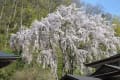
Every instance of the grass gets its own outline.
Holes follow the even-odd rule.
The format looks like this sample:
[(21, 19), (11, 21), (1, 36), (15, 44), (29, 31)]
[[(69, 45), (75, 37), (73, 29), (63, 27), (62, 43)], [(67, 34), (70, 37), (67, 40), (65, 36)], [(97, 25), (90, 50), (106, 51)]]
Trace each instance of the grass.
[(11, 79), (12, 80), (55, 80), (52, 74), (51, 74), (49, 69), (45, 69), (45, 70), (39, 67), (35, 66), (34, 67), (24, 68), (23, 70), (17, 71), (16, 70), (16, 74), (15, 72)]
[(26, 64), (23, 62), (21, 61), (23, 60), (18, 60), (14, 62), (8, 66), (4, 68), (0, 69), (0, 80), (55, 80), (55, 79), (51, 73), (49, 72), (51, 72), (49, 68), (43, 69), (42, 70), (42, 66), (37, 64), (34, 62), (34, 64)]

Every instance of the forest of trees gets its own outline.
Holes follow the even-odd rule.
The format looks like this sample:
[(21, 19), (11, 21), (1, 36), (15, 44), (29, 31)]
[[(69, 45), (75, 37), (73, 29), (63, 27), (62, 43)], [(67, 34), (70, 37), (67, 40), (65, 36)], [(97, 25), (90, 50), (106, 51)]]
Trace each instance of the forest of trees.
[[(64, 5), (68, 5), (72, 3), (73, 2), (77, 3), (78, 8), (79, 7), (82, 5), (84, 5), (85, 8), (87, 13), (94, 15), (97, 14), (103, 14), (103, 18), (104, 16), (106, 19), (111, 21), (111, 23), (115, 24), (115, 27), (114, 27), (116, 34), (116, 36), (120, 36), (120, 17), (104, 12), (100, 6), (95, 6), (88, 4), (83, 3), (78, 0), (0, 0), (0, 50), (5, 52), (7, 53), (11, 53), (18, 54), (11, 50), (11, 49), (9, 45), (9, 42), (11, 34), (14, 33), (23, 28), (28, 28), (28, 26), (30, 27), (33, 21), (37, 19), (38, 20), (40, 20), (48, 15), (48, 13), (54, 12), (58, 6), (62, 4)], [(33, 62), (33, 64), (29, 65), (24, 63), (22, 60), (19, 60), (9, 66), (2, 69), (0, 69), (0, 80), (55, 80), (49, 72), (49, 68), (46, 70), (42, 70), (40, 66)], [(45, 73), (47, 76), (47, 77), (44, 75)]]
[(0, 47), (1, 45), (0, 50), (6, 51), (10, 51), (8, 44), (9, 46), (9, 40), (8, 42), (10, 34), (15, 32), (19, 30), (22, 27), (26, 27), (31, 25), (32, 21), (34, 21), (36, 19), (41, 20), (39, 19), (46, 17), (48, 13), (53, 12), (56, 8), (58, 6), (61, 4), (68, 4), (66, 5), (70, 4), (70, 0), (0, 0)]

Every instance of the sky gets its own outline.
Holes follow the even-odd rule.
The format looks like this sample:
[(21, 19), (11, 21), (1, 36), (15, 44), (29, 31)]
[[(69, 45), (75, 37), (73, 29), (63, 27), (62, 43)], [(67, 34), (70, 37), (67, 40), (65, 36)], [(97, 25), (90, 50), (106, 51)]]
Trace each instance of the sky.
[(120, 0), (80, 0), (83, 2), (89, 3), (95, 5), (101, 5), (102, 6), (104, 11), (107, 12), (111, 13), (111, 14), (120, 16)]

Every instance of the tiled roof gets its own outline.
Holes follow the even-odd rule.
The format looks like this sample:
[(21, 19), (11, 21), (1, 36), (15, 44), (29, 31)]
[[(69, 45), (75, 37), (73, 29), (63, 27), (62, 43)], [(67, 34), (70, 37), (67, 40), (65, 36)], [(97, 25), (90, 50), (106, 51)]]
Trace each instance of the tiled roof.
[(86, 63), (85, 65), (89, 67), (93, 67), (96, 68), (101, 66), (105, 64), (113, 63), (119, 61), (120, 61), (120, 54), (118, 54), (113, 56), (112, 56), (108, 58), (107, 58), (97, 61), (90, 63)]
[(100, 79), (91, 77), (83, 76), (75, 76), (68, 74), (64, 76), (61, 80), (102, 80)]
[(3, 52), (0, 52), (0, 59), (16, 59), (21, 57), (11, 54), (7, 54)]
[(90, 75), (93, 77), (93, 76), (99, 78), (104, 78), (113, 77), (119, 75), (120, 75), (120, 67), (112, 65), (104, 64), (106, 65), (102, 65), (99, 69), (95, 70), (97, 71)]
[(7, 54), (3, 52), (0, 52), (0, 68), (2, 68), (8, 65), (13, 61), (21, 57), (17, 56), (16, 56), (12, 54)]

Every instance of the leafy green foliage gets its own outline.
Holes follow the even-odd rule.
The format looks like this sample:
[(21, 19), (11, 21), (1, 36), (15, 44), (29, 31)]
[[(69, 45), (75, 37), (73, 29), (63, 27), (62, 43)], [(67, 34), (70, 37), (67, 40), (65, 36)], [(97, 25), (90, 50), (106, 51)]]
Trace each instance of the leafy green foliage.
[(12, 74), (18, 70), (21, 70), (23, 67), (24, 63), (23, 62), (18, 60), (18, 61), (15, 62), (4, 68), (0, 69), (0, 80), (10, 80), (12, 75), (14, 75)]
[(106, 45), (105, 45), (102, 43), (100, 43), (99, 46), (102, 51), (106, 51), (107, 49)]
[[(114, 25), (115, 36), (116, 36), (120, 37), (120, 17), (119, 16), (115, 16), (112, 21), (112, 22), (115, 26)], [(120, 52), (120, 47), (117, 47), (117, 50), (119, 54)], [(119, 45), (119, 44), (118, 43), (118, 45)]]
[(79, 48), (80, 49), (84, 49), (86, 46), (84, 42), (80, 42), (78, 49)]
[(116, 17), (113, 18), (113, 24), (115, 24), (114, 29), (116, 33), (115, 34), (116, 36), (120, 36), (120, 18), (116, 16)]
[(56, 54), (57, 53), (58, 64), (58, 68), (57, 71), (58, 73), (57, 72), (58, 75), (59, 80), (62, 76), (63, 68), (63, 57), (61, 49), (58, 47), (56, 47), (56, 52), (57, 50)]

